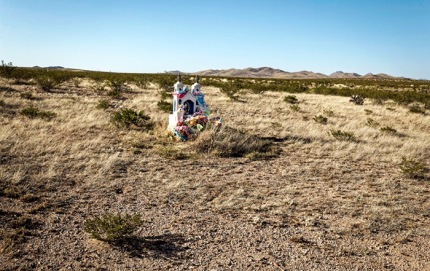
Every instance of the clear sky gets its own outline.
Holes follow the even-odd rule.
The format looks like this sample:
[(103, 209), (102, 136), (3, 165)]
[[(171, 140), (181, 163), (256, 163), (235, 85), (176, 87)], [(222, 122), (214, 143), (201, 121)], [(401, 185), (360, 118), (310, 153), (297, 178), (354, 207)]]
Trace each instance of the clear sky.
[(310, 0), (206, 0), (113, 1), (107, 0), (0, 0), (0, 59), (18, 66), (60, 66), (104, 71), (153, 73), (174, 70), (193, 72), (208, 69), (219, 69), (269, 66), (292, 72), (306, 70), (328, 74), (337, 71), (364, 73), (386, 73), (391, 75), (430, 79), (430, 0), (328, 0), (324, 1)]

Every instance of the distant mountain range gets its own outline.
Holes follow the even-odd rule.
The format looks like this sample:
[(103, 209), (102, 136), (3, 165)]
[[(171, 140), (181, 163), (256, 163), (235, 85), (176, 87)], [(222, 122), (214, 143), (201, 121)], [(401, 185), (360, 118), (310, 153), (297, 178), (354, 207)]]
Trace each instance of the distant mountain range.
[(205, 70), (193, 73), (185, 73), (178, 71), (169, 71), (165, 73), (176, 74), (180, 73), (185, 74), (195, 74), (205, 76), (235, 77), (260, 78), (269, 78), (292, 79), (308, 79), (331, 78), (363, 78), (384, 79), (405, 78), (403, 77), (396, 77), (388, 75), (383, 73), (375, 74), (369, 73), (362, 75), (355, 73), (350, 73), (339, 71), (337, 71), (329, 75), (321, 73), (317, 73), (310, 71), (289, 72), (269, 67), (262, 67), (258, 68), (233, 69), (213, 70), (215, 69)]

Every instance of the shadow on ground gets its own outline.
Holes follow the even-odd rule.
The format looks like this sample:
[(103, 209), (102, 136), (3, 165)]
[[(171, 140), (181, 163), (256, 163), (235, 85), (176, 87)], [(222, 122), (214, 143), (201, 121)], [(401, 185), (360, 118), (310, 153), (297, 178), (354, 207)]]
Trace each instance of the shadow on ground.
[(182, 235), (170, 234), (164, 234), (164, 235), (145, 237), (128, 237), (112, 243), (112, 245), (121, 251), (128, 253), (132, 257), (144, 258), (145, 257), (160, 258), (172, 260), (181, 260), (185, 258), (180, 254), (190, 248), (184, 245), (185, 239)]

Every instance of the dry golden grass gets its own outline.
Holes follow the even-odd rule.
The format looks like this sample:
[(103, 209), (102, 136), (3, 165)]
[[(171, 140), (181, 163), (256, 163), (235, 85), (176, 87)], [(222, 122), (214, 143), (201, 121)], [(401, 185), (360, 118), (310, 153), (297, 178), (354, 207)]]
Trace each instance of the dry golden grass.
[[(430, 181), (408, 179), (402, 173), (399, 166), (403, 156), (421, 160), (430, 168), (430, 116), (410, 113), (407, 108), (391, 103), (377, 105), (367, 100), (361, 107), (348, 102), (349, 98), (296, 93), (301, 111), (295, 111), (284, 101), (285, 93), (269, 92), (256, 95), (243, 90), (237, 103), (220, 94), (219, 89), (210, 87), (203, 88), (212, 113), (223, 117), (223, 125), (272, 141), (283, 150), (280, 156), (265, 160), (253, 160), (246, 158), (222, 158), (196, 151), (194, 142), (173, 141), (166, 132), (168, 116), (156, 107), (160, 98), (154, 84), (145, 90), (132, 85), (132, 91), (123, 94), (125, 99), (113, 100), (108, 110), (96, 109), (100, 99), (107, 99), (106, 94), (96, 94), (90, 87), (94, 82), (82, 81), (77, 88), (72, 82), (65, 83), (58, 92), (45, 93), (30, 85), (11, 85), (14, 91), (0, 92), (0, 100), (5, 102), (0, 108), (0, 192), (1, 240), (0, 269), (128, 269), (194, 269), (277, 270), (286, 269), (331, 270), (371, 269), (424, 270), (430, 267), (430, 197)], [(109, 247), (90, 240), (83, 230), (84, 221), (104, 212), (140, 213), (146, 223), (135, 242), (121, 247)], [(110, 123), (110, 113), (121, 108), (143, 110), (157, 124), (153, 132), (118, 129)], [(27, 118), (20, 111), (30, 104), (57, 114), (51, 121)], [(356, 141), (339, 141), (329, 133), (333, 129), (354, 133)], [(320, 114), (329, 120), (325, 125), (312, 120)], [(394, 128), (397, 133), (385, 133), (379, 129), (385, 125)], [(29, 101), (19, 95), (30, 91), (36, 99)], [(16, 222), (21, 217), (28, 217), (31, 222), (23, 225)], [(368, 126), (369, 117), (380, 125)]]

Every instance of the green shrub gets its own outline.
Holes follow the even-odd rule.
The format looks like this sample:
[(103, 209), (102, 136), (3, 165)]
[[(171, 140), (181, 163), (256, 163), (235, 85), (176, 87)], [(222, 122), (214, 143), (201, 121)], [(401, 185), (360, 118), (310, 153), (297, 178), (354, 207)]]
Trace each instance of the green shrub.
[(383, 126), (385, 127), (381, 127), (380, 130), (380, 131), (390, 134), (396, 134), (397, 132), (397, 130), (389, 126)]
[(167, 113), (168, 113), (172, 112), (173, 104), (165, 101), (163, 100), (159, 100), (161, 101), (157, 102), (157, 105), (159, 109)]
[(373, 113), (373, 111), (368, 109), (364, 109), (364, 110), (367, 116), (368, 115), (369, 115)]
[(350, 141), (354, 142), (357, 141), (355, 136), (353, 132), (348, 132), (340, 130), (331, 129), (329, 133), (330, 134), (335, 138), (338, 140), (345, 141)]
[(390, 107), (385, 108), (390, 111), (395, 111), (395, 109)]
[(417, 105), (412, 105), (414, 106), (409, 107), (409, 111), (413, 113), (421, 114), (425, 114), (425, 109), (424, 109)]
[(39, 109), (32, 106), (25, 108), (20, 112), (24, 115), (30, 118), (41, 118), (46, 120), (50, 120), (56, 117), (56, 113), (49, 111), (45, 111), (39, 110)]
[(7, 104), (2, 100), (0, 100), (0, 106), (3, 107)]
[(421, 179), (425, 178), (425, 174), (428, 170), (423, 162), (420, 161), (415, 159), (411, 158), (402, 157), (402, 161), (400, 164), (400, 168), (406, 177), (414, 179)]
[(57, 87), (68, 79), (66, 76), (61, 76), (62, 74), (55, 73), (47, 71), (46, 73), (36, 77), (35, 79), (37, 83), (43, 90), (48, 92)]
[(145, 115), (143, 111), (137, 112), (131, 109), (124, 108), (120, 112), (116, 112), (111, 115), (111, 120), (116, 127), (121, 128), (119, 127), (129, 128), (133, 127), (134, 128), (141, 128), (146, 130), (150, 130), (153, 128), (154, 124), (151, 120), (150, 122), (150, 117), (146, 115)]
[(326, 124), (327, 124), (328, 120), (328, 118), (321, 115), (317, 115), (319, 116), (314, 116), (313, 120), (314, 118), (314, 122), (315, 120), (317, 123)]
[(20, 94), (20, 96), (21, 98), (30, 100), (34, 99), (34, 97), (31, 92), (24, 92)]
[(106, 99), (101, 99), (103, 100), (100, 100), (97, 106), (97, 109), (108, 109), (110, 106), (110, 100)]
[(113, 242), (120, 241), (128, 237), (134, 233), (138, 229), (143, 225), (143, 222), (140, 215), (136, 214), (133, 215), (129, 214), (122, 215), (118, 213), (119, 214), (113, 214), (107, 213), (84, 222), (84, 230), (88, 233), (94, 238), (98, 240), (109, 242)]
[(292, 95), (289, 95), (285, 97), (284, 100), (286, 102), (291, 104), (295, 104), (299, 103), (299, 102), (296, 96)]

